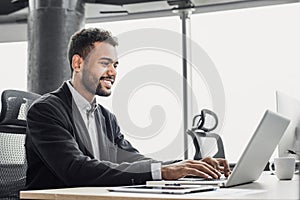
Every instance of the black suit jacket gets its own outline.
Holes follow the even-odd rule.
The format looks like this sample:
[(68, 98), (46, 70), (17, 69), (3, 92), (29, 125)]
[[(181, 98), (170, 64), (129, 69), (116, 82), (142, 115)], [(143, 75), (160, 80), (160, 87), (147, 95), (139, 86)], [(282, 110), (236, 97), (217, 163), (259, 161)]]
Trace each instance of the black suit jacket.
[(27, 116), (27, 132), (25, 144), (28, 167), (26, 185), (26, 189), (39, 189), (84, 186), (107, 186), (120, 185), (141, 184), (148, 180), (152, 180), (151, 171), (151, 163), (157, 162), (142, 155), (125, 139), (121, 132), (114, 115), (100, 105), (97, 111), (97, 118), (102, 125), (104, 134), (99, 136), (100, 148), (100, 160), (94, 158), (91, 149), (90, 141), (87, 134), (87, 130), (78, 111), (73, 100), (71, 93), (65, 82), (58, 90), (43, 96), (34, 103), (29, 110)]

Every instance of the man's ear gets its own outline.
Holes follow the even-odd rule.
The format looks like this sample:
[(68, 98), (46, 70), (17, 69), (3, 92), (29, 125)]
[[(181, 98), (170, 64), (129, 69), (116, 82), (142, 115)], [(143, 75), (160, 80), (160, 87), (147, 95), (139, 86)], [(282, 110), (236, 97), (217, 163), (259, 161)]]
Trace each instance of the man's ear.
[(80, 72), (83, 61), (83, 58), (77, 54), (75, 54), (74, 56), (73, 54), (72, 61), (72, 67), (75, 72)]

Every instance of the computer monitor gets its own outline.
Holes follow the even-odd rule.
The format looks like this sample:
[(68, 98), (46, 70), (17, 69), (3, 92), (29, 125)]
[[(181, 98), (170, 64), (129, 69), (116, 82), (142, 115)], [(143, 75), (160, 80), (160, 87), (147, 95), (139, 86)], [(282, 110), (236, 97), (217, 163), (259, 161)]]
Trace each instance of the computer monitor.
[[(276, 92), (277, 112), (291, 120), (291, 122), (278, 145), (278, 151), (279, 157), (284, 157), (288, 156), (290, 157), (294, 157), (299, 160), (300, 146), (299, 148), (300, 142), (300, 101), (295, 98), (289, 96), (279, 91)], [(299, 155), (296, 155), (290, 152), (295, 152)]]

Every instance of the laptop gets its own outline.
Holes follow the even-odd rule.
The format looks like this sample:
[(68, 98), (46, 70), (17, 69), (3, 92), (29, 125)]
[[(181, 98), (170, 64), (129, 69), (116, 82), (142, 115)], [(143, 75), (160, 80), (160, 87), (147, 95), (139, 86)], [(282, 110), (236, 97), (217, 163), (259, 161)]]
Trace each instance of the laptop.
[(201, 178), (183, 178), (176, 180), (148, 181), (146, 185), (192, 185), (215, 184), (221, 187), (229, 187), (249, 183), (255, 181), (259, 178), (270, 158), (280, 140), (288, 126), (290, 122), (290, 120), (273, 112), (269, 110), (266, 110), (260, 122), (248, 144), (241, 156), (236, 165), (232, 171), (231, 175), (225, 180), (204, 180)]

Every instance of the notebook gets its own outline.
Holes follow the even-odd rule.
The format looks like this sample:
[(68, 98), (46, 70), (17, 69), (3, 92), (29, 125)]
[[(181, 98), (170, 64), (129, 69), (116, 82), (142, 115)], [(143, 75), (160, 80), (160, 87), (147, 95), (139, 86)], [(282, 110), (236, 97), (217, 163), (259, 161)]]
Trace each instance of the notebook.
[(266, 110), (262, 118), (253, 135), (233, 170), (230, 176), (225, 180), (203, 180), (200, 178), (183, 178), (176, 180), (148, 181), (146, 185), (173, 185), (171, 184), (180, 185), (195, 185), (212, 184), (218, 185), (221, 187), (229, 187), (249, 183), (255, 181), (259, 178), (270, 158), (280, 140), (288, 126), (290, 122), (290, 120), (284, 117), (269, 110)]
[(178, 186), (174, 185), (170, 186), (164, 186), (162, 185), (158, 186), (140, 185), (136, 185), (134, 186), (124, 186), (107, 188), (109, 191), (114, 192), (123, 192), (142, 193), (150, 193), (169, 194), (183, 194), (199, 192), (203, 192), (208, 191), (215, 190), (219, 187), (211, 186), (212, 185), (187, 186)]

